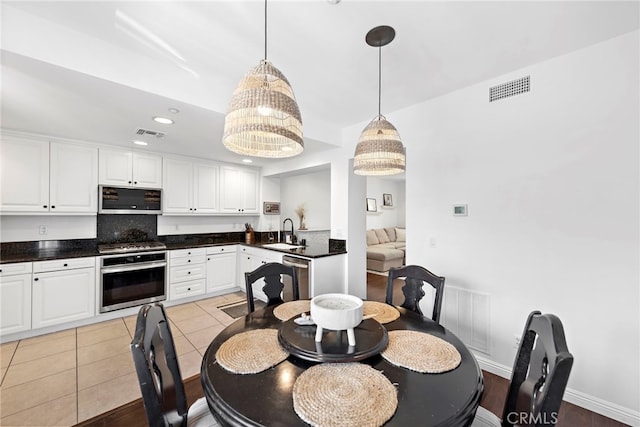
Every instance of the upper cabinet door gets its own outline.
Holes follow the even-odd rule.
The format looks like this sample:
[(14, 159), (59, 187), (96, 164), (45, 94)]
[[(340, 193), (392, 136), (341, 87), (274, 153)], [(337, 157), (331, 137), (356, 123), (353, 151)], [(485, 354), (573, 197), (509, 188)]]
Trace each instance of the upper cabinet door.
[(164, 158), (164, 164), (163, 199), (163, 214), (184, 214), (193, 212), (192, 191), (192, 163), (188, 161)]
[(50, 146), (50, 212), (69, 213), (97, 213), (98, 175), (98, 149), (94, 147), (71, 144), (52, 142)]
[(239, 214), (258, 213), (259, 193), (259, 175), (256, 170), (222, 166), (221, 172), (220, 208), (222, 212)]
[(218, 213), (218, 197), (219, 173), (217, 165), (197, 163), (193, 164), (193, 201), (195, 213), (200, 214), (205, 214)]
[(117, 150), (99, 149), (99, 183), (103, 185), (122, 186), (133, 186), (133, 181), (132, 175), (133, 167), (133, 153), (131, 152)]
[(3, 136), (0, 142), (0, 212), (49, 212), (49, 141), (33, 140)]
[(259, 172), (251, 169), (245, 169), (243, 176), (244, 187), (243, 198), (244, 213), (259, 213)]
[(145, 153), (140, 153), (120, 150), (100, 149), (99, 157), (99, 183), (103, 185), (122, 186), (132, 186), (146, 188), (162, 188), (162, 157), (158, 155)]
[(220, 204), (221, 211), (225, 213), (232, 213), (236, 214), (242, 212), (243, 198), (243, 186), (242, 172), (240, 169), (223, 166), (221, 169)]
[(143, 153), (133, 153), (133, 167), (132, 174), (134, 186), (145, 188), (162, 188), (162, 157), (158, 155)]

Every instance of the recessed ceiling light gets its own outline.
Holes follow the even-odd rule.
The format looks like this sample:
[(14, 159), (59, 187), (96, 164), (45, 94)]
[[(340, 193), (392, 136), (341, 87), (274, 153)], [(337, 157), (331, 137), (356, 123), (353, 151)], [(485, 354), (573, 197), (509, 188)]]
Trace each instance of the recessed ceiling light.
[(177, 114), (181, 111), (179, 109), (175, 108), (169, 108), (168, 111), (173, 114)]
[(153, 119), (155, 122), (163, 124), (173, 124), (174, 122), (173, 120), (163, 117), (158, 116), (154, 116)]
[(246, 158), (242, 160), (242, 162), (247, 163), (252, 163), (252, 160), (247, 158)]
[(132, 142), (137, 145), (145, 146), (149, 144), (148, 143), (144, 141), (137, 140), (133, 140)]

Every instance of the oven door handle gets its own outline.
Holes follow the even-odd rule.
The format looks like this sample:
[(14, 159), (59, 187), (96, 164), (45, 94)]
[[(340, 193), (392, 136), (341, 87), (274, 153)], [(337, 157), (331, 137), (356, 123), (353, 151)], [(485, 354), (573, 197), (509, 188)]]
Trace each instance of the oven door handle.
[(167, 263), (165, 262), (154, 262), (150, 263), (138, 264), (133, 264), (129, 266), (124, 266), (104, 267), (100, 270), (102, 274), (116, 273), (148, 269), (163, 267), (166, 267)]

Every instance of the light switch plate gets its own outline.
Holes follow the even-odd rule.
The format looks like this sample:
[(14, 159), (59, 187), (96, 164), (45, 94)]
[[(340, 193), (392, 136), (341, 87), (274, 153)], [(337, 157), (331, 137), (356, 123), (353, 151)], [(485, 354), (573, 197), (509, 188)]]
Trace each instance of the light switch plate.
[(453, 215), (456, 216), (467, 216), (468, 214), (468, 208), (466, 204), (461, 204), (463, 205), (454, 205), (453, 208)]

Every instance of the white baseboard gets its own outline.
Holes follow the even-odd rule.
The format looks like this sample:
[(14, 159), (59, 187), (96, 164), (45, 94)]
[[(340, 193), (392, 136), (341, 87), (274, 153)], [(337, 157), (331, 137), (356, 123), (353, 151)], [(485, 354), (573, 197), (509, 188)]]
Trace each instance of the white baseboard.
[[(640, 412), (629, 409), (608, 401), (574, 390), (567, 388), (564, 395), (564, 400), (575, 405), (604, 416), (632, 426), (640, 427)], [(487, 359), (476, 352), (473, 352), (481, 368), (486, 371), (509, 380), (511, 377), (512, 368), (499, 364)]]

